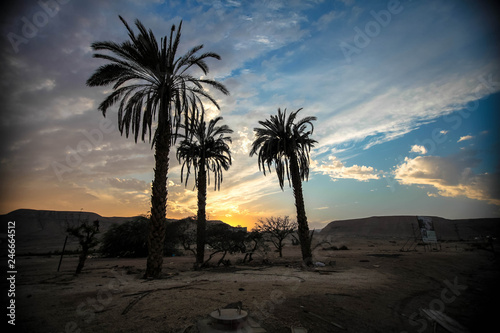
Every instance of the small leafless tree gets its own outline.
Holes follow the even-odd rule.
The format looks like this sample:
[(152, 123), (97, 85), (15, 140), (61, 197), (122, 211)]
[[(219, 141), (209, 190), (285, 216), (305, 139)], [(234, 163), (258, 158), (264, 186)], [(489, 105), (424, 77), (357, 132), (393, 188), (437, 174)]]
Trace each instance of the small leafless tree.
[(227, 266), (230, 265), (230, 261), (225, 259), (226, 255), (240, 252), (245, 253), (245, 245), (244, 243), (247, 232), (235, 230), (228, 225), (224, 224), (216, 224), (214, 225), (210, 225), (207, 231), (207, 243), (210, 247), (212, 251), (209, 256), (209, 258), (204, 261), (202, 267), (207, 267), (210, 260), (218, 253), (222, 253), (222, 257), (218, 260), (217, 266), (223, 264)]
[(196, 218), (194, 217), (188, 217), (179, 222), (178, 229), (178, 234), (177, 241), (183, 246), (184, 250), (192, 252), (195, 258), (197, 254), (196, 241), (196, 228), (191, 227), (194, 222), (195, 224)]
[(254, 230), (246, 234), (244, 244), (245, 242), (245, 255), (243, 261), (243, 263), (249, 262), (253, 260), (253, 256), (259, 249), (262, 251), (266, 251), (268, 247), (267, 246), (264, 241), (263, 234), (258, 231)]
[(288, 235), (292, 234), (297, 227), (297, 222), (290, 220), (288, 216), (283, 217), (272, 217), (263, 219), (259, 219), (256, 226), (252, 231), (257, 231), (263, 233), (264, 235), (268, 235), (273, 244), (276, 248), (279, 253), (279, 256), (282, 257), (282, 250), (285, 245), (283, 242)]
[(68, 226), (67, 229), (67, 233), (72, 236), (78, 239), (81, 248), (81, 252), (79, 258), (79, 262), (75, 274), (78, 275), (83, 268), (90, 249), (96, 246), (100, 241), (95, 237), (98, 232), (99, 234), (99, 221), (95, 220), (92, 224), (89, 223), (87, 218), (77, 225), (72, 227)]

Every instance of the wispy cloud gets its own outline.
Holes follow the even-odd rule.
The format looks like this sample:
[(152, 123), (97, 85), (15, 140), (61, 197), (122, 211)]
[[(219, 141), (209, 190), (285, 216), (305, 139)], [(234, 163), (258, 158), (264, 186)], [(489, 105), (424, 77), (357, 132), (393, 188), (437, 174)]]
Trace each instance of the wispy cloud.
[(465, 135), (467, 136), (461, 136), (457, 142), (460, 142), (474, 139), (474, 136), (470, 135)]
[(343, 162), (339, 160), (334, 156), (328, 156), (329, 162), (327, 163), (317, 164), (313, 167), (313, 171), (324, 174), (330, 176), (332, 180), (343, 179), (352, 179), (360, 181), (366, 181), (374, 179), (379, 179), (380, 177), (377, 172), (373, 167), (353, 165), (351, 166), (345, 166)]
[(313, 24), (314, 25), (320, 30), (326, 29), (331, 22), (335, 20), (345, 16), (346, 13), (343, 11), (331, 11), (327, 13), (322, 15), (318, 20), (318, 21)]
[(127, 179), (113, 178), (109, 178), (108, 181), (110, 185), (116, 188), (125, 190), (129, 190), (146, 193), (148, 192), (150, 185), (149, 183), (142, 180), (135, 179), (131, 178)]

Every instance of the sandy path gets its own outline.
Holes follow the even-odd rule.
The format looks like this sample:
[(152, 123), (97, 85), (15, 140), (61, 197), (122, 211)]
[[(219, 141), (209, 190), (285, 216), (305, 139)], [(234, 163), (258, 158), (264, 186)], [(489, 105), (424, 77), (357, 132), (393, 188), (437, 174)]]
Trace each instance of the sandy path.
[(251, 265), (196, 271), (191, 270), (193, 258), (189, 256), (164, 259), (164, 279), (146, 280), (141, 278), (146, 263), (145, 259), (89, 259), (82, 274), (76, 277), (72, 274), (78, 258), (65, 258), (61, 271), (56, 273), (59, 257), (19, 257), (18, 262), (17, 324), (23, 332), (178, 332), (219, 307), (240, 301), (245, 309), (270, 332), (288, 332), (291, 325), (307, 327), (310, 332), (341, 332), (332, 322), (345, 328), (344, 332), (416, 332), (429, 324), (417, 314), (420, 307), (444, 307), (443, 311), (466, 326), (473, 327), (489, 316), (485, 302), (500, 295), (496, 282), (500, 276), (498, 264), (493, 260), (493, 254), (484, 250), (466, 251), (451, 245), (439, 252), (399, 252), (400, 244), (381, 240), (350, 245), (348, 251), (315, 251), (316, 259), (329, 263), (334, 260), (337, 264), (312, 270), (305, 270), (300, 267), (298, 249), (293, 247), (286, 248), (285, 259), (272, 258), (273, 265), (258, 265), (259, 258)]

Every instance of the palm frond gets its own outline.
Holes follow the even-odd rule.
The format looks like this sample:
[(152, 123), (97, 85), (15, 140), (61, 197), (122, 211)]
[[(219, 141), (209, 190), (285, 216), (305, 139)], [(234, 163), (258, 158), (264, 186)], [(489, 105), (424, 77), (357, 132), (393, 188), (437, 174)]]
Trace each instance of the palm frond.
[(204, 110), (194, 118), (187, 121), (190, 123), (190, 129), (187, 134), (179, 134), (183, 139), (177, 150), (176, 156), (180, 164), (182, 160), (181, 175), (181, 182), (184, 182), (186, 187), (191, 171), (191, 166), (194, 169), (196, 186), (198, 181), (197, 177), (198, 171), (203, 165), (207, 173), (207, 179), (210, 186), (210, 172), (214, 177), (214, 190), (218, 190), (223, 179), (222, 172), (228, 170), (232, 162), (230, 148), (227, 142), (231, 142), (231, 138), (226, 135), (234, 132), (226, 125), (219, 126), (216, 124), (224, 118), (218, 116), (207, 123), (204, 119)]
[[(112, 84), (113, 92), (100, 104), (99, 109), (105, 115), (107, 110), (115, 104), (119, 104), (119, 128), (121, 133), (127, 136), (132, 132), (137, 142), (140, 133), (143, 141), (148, 138), (153, 147), (156, 143), (157, 131), (168, 129), (172, 135), (172, 141), (174, 142), (180, 125), (184, 120), (189, 118), (189, 112), (203, 112), (198, 105), (201, 97), (207, 99), (219, 109), (219, 104), (204, 88), (205, 84), (227, 95), (228, 91), (225, 86), (214, 80), (204, 79), (202, 80), (184, 73), (188, 69), (196, 65), (204, 74), (208, 73), (208, 66), (204, 59), (210, 58), (221, 59), (216, 53), (208, 52), (198, 55), (203, 45), (196, 46), (178, 58), (177, 51), (180, 43), (182, 20), (177, 28), (173, 24), (169, 35), (164, 37), (158, 42), (151, 29), (147, 29), (139, 20), (135, 20), (136, 33), (123, 17), (119, 16), (127, 31), (129, 39), (121, 43), (109, 41), (94, 42), (90, 45), (95, 52), (94, 57), (110, 62), (98, 68), (85, 83), (90, 86), (106, 86)], [(151, 134), (153, 120), (158, 121), (154, 135)], [(160, 108), (161, 103), (167, 104)], [(162, 116), (157, 116), (158, 111)]]
[(293, 158), (297, 160), (300, 176), (302, 180), (307, 180), (309, 173), (309, 152), (316, 142), (309, 137), (313, 132), (313, 126), (312, 121), (316, 120), (316, 117), (306, 117), (300, 120), (296, 120), (298, 114), (302, 108), (290, 113), (287, 118), (287, 113), (286, 108), (282, 111), (279, 107), (277, 115), (271, 115), (269, 119), (257, 122), (262, 126), (254, 129), (255, 137), (250, 150), (250, 156), (257, 155), (259, 168), (265, 175), (266, 171), (271, 172), (273, 164), (282, 190), (286, 178), (290, 186), (290, 160)]

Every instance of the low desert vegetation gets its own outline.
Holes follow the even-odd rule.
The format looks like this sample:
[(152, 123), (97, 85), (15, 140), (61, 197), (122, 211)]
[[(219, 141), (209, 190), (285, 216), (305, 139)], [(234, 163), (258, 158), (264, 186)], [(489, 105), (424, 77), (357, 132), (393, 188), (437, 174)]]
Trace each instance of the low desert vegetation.
[[(283, 249), (286, 244), (299, 245), (292, 236), (297, 232), (297, 223), (287, 216), (283, 217), (272, 217), (260, 220), (251, 233), (240, 227), (232, 227), (224, 223), (216, 222), (209, 222), (206, 231), (206, 238), (205, 249), (209, 252), (201, 265), (197, 260), (197, 222), (196, 217), (190, 217), (180, 220), (166, 222), (165, 235), (164, 256), (177, 256), (185, 254), (192, 254), (196, 259), (195, 267), (203, 268), (213, 265), (219, 266), (221, 265), (228, 266), (232, 264), (227, 258), (228, 254), (242, 254), (241, 263), (248, 263), (254, 260), (254, 255), (258, 254), (260, 258), (266, 259), (271, 247), (275, 248), (280, 257), (283, 257)], [(149, 219), (145, 217), (140, 217), (135, 220), (113, 225), (103, 234), (99, 251), (102, 256), (109, 257), (148, 257), (147, 236)], [(214, 258), (218, 258), (216, 262), (213, 262)]]

